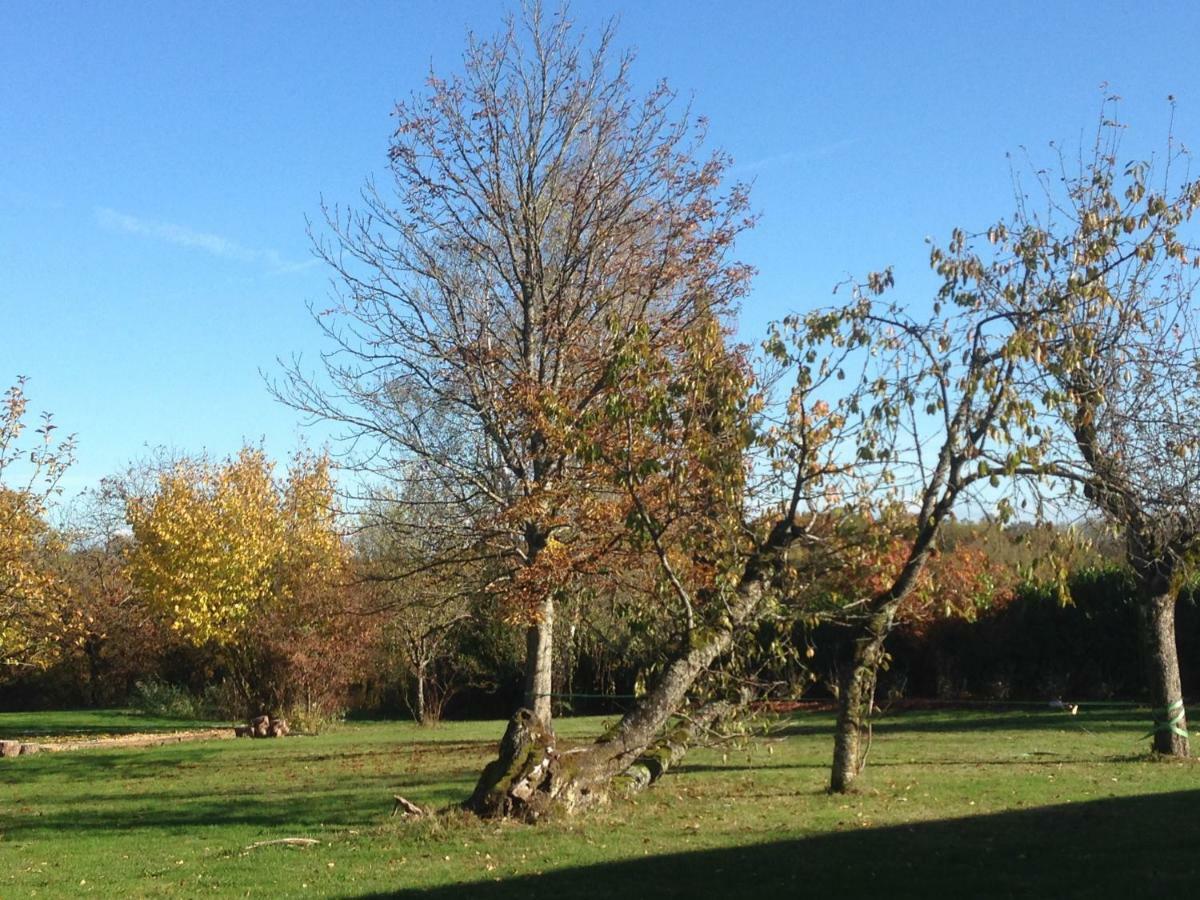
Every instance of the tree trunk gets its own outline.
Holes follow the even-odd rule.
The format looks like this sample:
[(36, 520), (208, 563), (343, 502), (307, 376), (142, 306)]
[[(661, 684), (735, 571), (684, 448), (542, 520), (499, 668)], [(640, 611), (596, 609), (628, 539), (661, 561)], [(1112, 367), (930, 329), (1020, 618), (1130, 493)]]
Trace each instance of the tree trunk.
[(525, 709), (532, 711), (543, 727), (552, 730), (552, 716), (551, 712), (553, 657), (553, 636), (555, 601), (551, 593), (540, 603), (538, 609), (538, 621), (527, 628), (526, 641), (526, 666), (523, 703)]
[[(613, 779), (630, 769), (660, 737), (669, 720), (683, 708), (688, 691), (713, 662), (729, 651), (738, 632), (758, 612), (775, 572), (778, 551), (786, 547), (791, 535), (790, 527), (779, 526), (764, 549), (749, 562), (722, 618), (712, 626), (695, 629), (688, 646), (668, 665), (656, 686), (610, 731), (590, 745), (558, 752), (552, 730), (530, 709), (520, 709), (511, 721), (500, 745), (498, 758), (486, 767), (466, 807), (484, 817), (511, 817), (533, 822), (554, 807), (571, 811), (606, 798)], [(677, 749), (669, 752), (672, 762), (677, 758)]]
[(1154, 723), (1152, 748), (1154, 752), (1175, 757), (1188, 757), (1190, 752), (1175, 635), (1175, 594), (1169, 590), (1143, 597), (1140, 607), (1140, 619)]
[(837, 793), (848, 792), (864, 767), (870, 741), (871, 715), (878, 669), (883, 657), (883, 646), (891, 624), (891, 609), (873, 614), (854, 641), (850, 657), (838, 669), (838, 707), (835, 731), (834, 752), (831, 770), (830, 791)]
[(419, 664), (416, 669), (415, 678), (416, 721), (421, 725), (427, 724), (426, 696), (426, 670), (424, 664)]
[(641, 790), (656, 782), (683, 759), (699, 735), (718, 720), (735, 712), (738, 705), (725, 701), (716, 701), (706, 705), (676, 726), (670, 729), (614, 780), (614, 784), (620, 779), (627, 793), (632, 793)]
[(85, 652), (88, 665), (88, 705), (94, 708), (100, 708), (100, 692), (99, 687), (100, 675), (100, 651), (97, 640), (93, 637), (89, 637), (85, 644)]

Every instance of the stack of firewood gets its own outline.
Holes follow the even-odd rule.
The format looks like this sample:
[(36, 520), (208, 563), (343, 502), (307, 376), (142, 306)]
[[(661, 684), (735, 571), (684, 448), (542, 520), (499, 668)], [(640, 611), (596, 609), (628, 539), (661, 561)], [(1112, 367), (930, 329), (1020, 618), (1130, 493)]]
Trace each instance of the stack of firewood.
[(20, 755), (29, 755), (39, 752), (41, 748), (40, 745), (31, 743), (22, 743), (18, 741), (8, 740), (0, 740), (0, 757), (14, 757)]
[(287, 720), (280, 718), (273, 718), (268, 715), (260, 715), (249, 720), (247, 724), (234, 727), (236, 737), (270, 738), (287, 736), (290, 732)]

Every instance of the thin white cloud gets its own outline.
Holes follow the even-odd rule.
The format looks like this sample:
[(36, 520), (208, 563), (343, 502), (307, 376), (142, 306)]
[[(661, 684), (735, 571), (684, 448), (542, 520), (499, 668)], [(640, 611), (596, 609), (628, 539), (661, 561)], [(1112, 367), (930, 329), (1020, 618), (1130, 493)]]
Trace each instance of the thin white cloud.
[(282, 273), (298, 271), (314, 265), (317, 261), (293, 262), (285, 260), (276, 250), (248, 248), (218, 234), (197, 231), (188, 227), (172, 223), (140, 218), (106, 207), (100, 207), (95, 210), (96, 220), (101, 227), (108, 230), (141, 236), (192, 249), (196, 249), (218, 257), (246, 263), (263, 265), (275, 272)]
[(775, 166), (812, 161), (829, 157), (840, 153), (854, 146), (859, 142), (859, 138), (846, 138), (805, 150), (791, 151), (780, 153), (742, 164), (736, 164), (733, 168), (733, 173), (740, 174), (752, 172)]

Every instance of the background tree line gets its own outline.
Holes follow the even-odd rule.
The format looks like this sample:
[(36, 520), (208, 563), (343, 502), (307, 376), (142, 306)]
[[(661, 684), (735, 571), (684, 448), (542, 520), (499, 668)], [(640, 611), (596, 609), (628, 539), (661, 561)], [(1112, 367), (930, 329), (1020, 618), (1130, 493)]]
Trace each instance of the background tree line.
[[(28, 626), (29, 665), (7, 669), (6, 707), (112, 706), (138, 702), (197, 715), (241, 716), (254, 709), (286, 710), (315, 724), (347, 711), (404, 714), (432, 723), (444, 714), (503, 716), (521, 699), (522, 647), (485, 592), (471, 594), (469, 578), (457, 585), (437, 579), (393, 581), (383, 574), (412, 569), (420, 548), (397, 546), (396, 534), (367, 526), (346, 543), (341, 581), (328, 581), (330, 558), (303, 597), (290, 592), (285, 607), (263, 597), (264, 611), (224, 610), (218, 634), (197, 638), (196, 606), (179, 605), (183, 593), (138, 592), (135, 580), (155, 578), (153, 569), (139, 574), (138, 531), (128, 525), (123, 498), (138, 481), (153, 499), (158, 475), (145, 471), (67, 505), (54, 528), (44, 521), (35, 531), (45, 541), (29, 562), (42, 572), (38, 585), (56, 584), (58, 593), (41, 624)], [(1098, 530), (1072, 543), (1061, 529), (952, 523), (944, 532), (927, 580), (900, 611), (876, 703), (912, 698), (1016, 700), (1146, 698), (1140, 658), (1128, 652), (1128, 637), (1137, 627), (1136, 590), (1115, 543)], [(567, 601), (559, 639), (556, 712), (614, 712), (627, 708), (664, 662), (654, 623), (631, 576), (632, 590), (613, 583), (578, 605)], [(839, 625), (831, 615), (846, 593), (885, 576), (897, 550), (893, 542), (841, 584), (822, 584), (827, 596), (806, 600), (803, 615), (764, 623), (750, 644), (754, 678), (784, 697), (833, 699)], [(171, 471), (159, 511), (178, 528), (191, 521), (198, 533), (178, 535), (200, 558), (214, 538), (255, 549), (253, 529), (216, 535), (217, 497), (200, 492), (216, 470), (190, 462)], [(1183, 591), (1178, 640), (1185, 658), (1200, 642), (1200, 618), (1189, 590)], [(223, 467), (265, 477), (269, 469), (261, 451), (249, 449)], [(1060, 594), (1062, 583), (1041, 561), (1060, 557), (1066, 560), (1068, 602)], [(307, 458), (298, 475), (323, 479), (325, 462)], [(169, 573), (185, 572), (197, 562), (174, 556)], [(230, 630), (233, 616), (250, 617), (247, 631)], [(179, 495), (186, 474), (196, 479), (186, 501)], [(305, 562), (276, 562), (302, 576)], [(272, 575), (270, 589), (286, 590)], [(180, 502), (198, 507), (185, 515)]]
[[(46, 527), (43, 510), (71, 447), (47, 444), (32, 454), (33, 481), (10, 492), (4, 646), (8, 668), (47, 666), (51, 647), (77, 646), (96, 668), (111, 637), (128, 629), (124, 671), (150, 660), (185, 659), (244, 707), (330, 709), (395, 689), (397, 664), (406, 672), (403, 695), (418, 717), (435, 717), (454, 690), (472, 682), (502, 688), (521, 672), (520, 709), (469, 805), (482, 814), (536, 818), (552, 804), (586, 805), (635, 770), (659, 775), (694, 734), (731, 707), (818, 682), (838, 705), (831, 788), (846, 791), (860, 773), (880, 682), (896, 670), (895, 630), (928, 644), (954, 626), (979, 630), (1037, 602), (1019, 586), (1031, 576), (1004, 562), (1005, 522), (1091, 516), (1117, 544), (1138, 620), (1123, 649), (1143, 667), (1159, 753), (1189, 754), (1174, 611), (1195, 570), (1200, 391), (1190, 222), (1200, 198), (1173, 137), (1157, 166), (1121, 158), (1121, 129), (1107, 100), (1093, 142), (1043, 168), (1014, 169), (1014, 211), (978, 232), (955, 228), (929, 255), (938, 286), (924, 302), (898, 296), (890, 268), (844, 283), (840, 301), (820, 309), (801, 301), (752, 349), (731, 337), (753, 270), (733, 256), (737, 236), (755, 224), (746, 186), (729, 178), (730, 158), (707, 149), (704, 127), (664, 84), (635, 97), (628, 55), (614, 52), (611, 28), (589, 41), (535, 3), (491, 40), (469, 39), (461, 69), (397, 105), (387, 189), (368, 182), (358, 208), (329, 207), (314, 244), (339, 285), (333, 306), (313, 315), (333, 348), (315, 372), (293, 359), (273, 391), (304, 414), (339, 424), (352, 451), (337, 494), (325, 457), (298, 455), (283, 476), (253, 447), (228, 460), (176, 459), (115, 479), (91, 499), (103, 528), (69, 534)], [(555, 750), (553, 715), (591, 692), (628, 703), (614, 729), (567, 760)], [(1059, 601), (1072, 598), (1072, 557), (1054, 545), (1038, 558)], [(11, 395), (0, 464), (19, 435), (24, 411), (20, 384)], [(987, 512), (1000, 524), (973, 534), (954, 520)], [(83, 595), (107, 598), (95, 612), (82, 610)]]

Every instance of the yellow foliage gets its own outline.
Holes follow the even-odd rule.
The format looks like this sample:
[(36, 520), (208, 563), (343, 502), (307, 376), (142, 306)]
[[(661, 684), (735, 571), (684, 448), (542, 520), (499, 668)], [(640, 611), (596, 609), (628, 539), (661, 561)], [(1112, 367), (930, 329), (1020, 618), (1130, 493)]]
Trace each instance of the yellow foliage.
[(569, 547), (551, 536), (532, 562), (517, 569), (512, 576), (504, 593), (507, 620), (511, 623), (528, 624), (539, 620), (539, 605), (546, 596), (562, 589), (568, 582), (574, 569)]
[(52, 661), (58, 639), (63, 629), (61, 613), (66, 589), (49, 562), (59, 548), (57, 539), (45, 522), (40, 504), (31, 492), (0, 488), (0, 669), (15, 665), (41, 667)]
[(244, 448), (237, 457), (217, 466), (205, 460), (181, 462), (161, 474), (153, 494), (129, 499), (126, 513), (136, 540), (128, 560), (134, 587), (188, 639), (196, 643), (233, 643), (258, 613), (294, 598), (298, 587), (306, 581), (327, 576), (344, 562), (345, 550), (336, 530), (336, 513), (327, 459), (298, 456), (282, 488), (272, 478), (273, 466), (260, 449)]
[(73, 438), (54, 441), (55, 426), (49, 414), (43, 413), (29, 445), (22, 440), (26, 427), (27, 400), (24, 393), (25, 379), (19, 376), (15, 384), (0, 395), (0, 672), (15, 667), (43, 667), (53, 660), (65, 631), (64, 621), (71, 615), (66, 602), (70, 595), (58, 571), (58, 557), (62, 548), (60, 537), (45, 523), (46, 501), (56, 491), (57, 483), (72, 460)]

